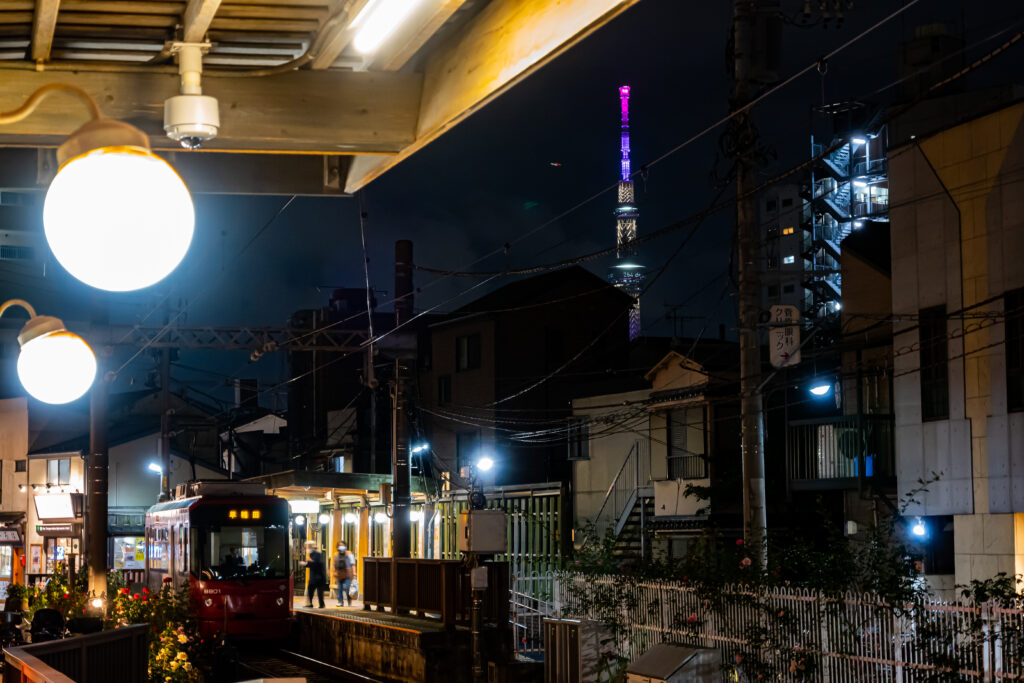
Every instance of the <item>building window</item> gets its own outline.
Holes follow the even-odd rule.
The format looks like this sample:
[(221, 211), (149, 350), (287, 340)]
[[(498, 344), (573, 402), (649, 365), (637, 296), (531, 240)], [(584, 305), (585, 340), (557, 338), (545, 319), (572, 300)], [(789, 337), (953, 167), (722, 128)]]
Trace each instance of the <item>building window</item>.
[(766, 234), (768, 239), (776, 239), (779, 235), (779, 229), (777, 225), (769, 225), (766, 230)]
[(46, 461), (47, 467), (46, 483), (49, 485), (68, 485), (70, 478), (70, 458), (63, 458), (61, 459), (50, 459)]
[(776, 285), (769, 285), (767, 288), (767, 293), (769, 297), (774, 297), (778, 295), (779, 291), (779, 287)]
[(437, 400), (439, 405), (446, 405), (451, 403), (452, 395), (451, 376), (446, 374), (438, 377), (438, 391)]
[(920, 310), (919, 323), (922, 420), (928, 421), (949, 419), (948, 383), (948, 354), (947, 319), (945, 305)]
[(568, 445), (569, 449), (568, 456), (568, 460), (589, 460), (589, 420), (584, 418), (570, 418), (569, 425), (569, 441)]
[(768, 256), (766, 259), (766, 264), (768, 269), (773, 270), (778, 268), (778, 258), (775, 256)]
[(791, 207), (793, 203), (793, 198), (784, 198), (782, 201), (782, 207), (784, 208)]
[(479, 368), (481, 360), (481, 342), (480, 333), (470, 335), (457, 337), (456, 342), (456, 367), (457, 371), (465, 371)]
[(787, 235), (791, 235), (795, 233), (795, 228), (793, 227), (787, 227), (782, 230), (782, 233), (785, 237)]
[(791, 255), (787, 255), (789, 256), (784, 257), (783, 263), (786, 264), (794, 264), (795, 262), (795, 256)]
[(27, 472), (27, 459), (19, 459), (15, 461), (15, 465), (14, 472)]
[(1013, 412), (1024, 411), (1024, 289), (1018, 289), (1005, 293), (1004, 298), (1006, 370), (1007, 390), (1007, 410)]
[(456, 470), (461, 473), (462, 468), (472, 465), (478, 453), (480, 442), (480, 430), (457, 431), (456, 438)]
[(766, 211), (770, 212), (774, 212), (777, 207), (777, 200), (774, 199), (766, 201)]
[(708, 468), (705, 450), (705, 406), (694, 406), (671, 410), (667, 413), (668, 451), (668, 475), (670, 479), (683, 480), (704, 479), (708, 477)]
[(793, 293), (795, 289), (795, 286), (791, 284), (787, 285), (784, 285), (783, 289), (783, 293), (788, 294)]

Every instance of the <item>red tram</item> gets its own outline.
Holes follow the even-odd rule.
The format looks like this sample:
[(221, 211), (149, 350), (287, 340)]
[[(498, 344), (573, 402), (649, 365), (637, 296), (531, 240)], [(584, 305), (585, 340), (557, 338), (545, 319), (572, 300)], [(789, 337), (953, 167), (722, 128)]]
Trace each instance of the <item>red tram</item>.
[(147, 580), (150, 590), (158, 590), (168, 576), (176, 587), (187, 579), (190, 588), (192, 609), (203, 637), (223, 634), (234, 637), (260, 639), (286, 636), (291, 626), (291, 605), (293, 578), (290, 572), (288, 535), (289, 509), (285, 499), (268, 495), (261, 484), (223, 481), (198, 481), (180, 485), (173, 500), (152, 506), (146, 514)]

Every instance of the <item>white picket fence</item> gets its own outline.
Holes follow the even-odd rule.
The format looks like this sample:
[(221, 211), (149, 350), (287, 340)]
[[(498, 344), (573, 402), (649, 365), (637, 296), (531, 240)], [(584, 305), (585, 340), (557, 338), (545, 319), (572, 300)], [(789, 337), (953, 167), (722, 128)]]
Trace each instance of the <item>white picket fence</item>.
[[(937, 602), (920, 603), (917, 609), (892, 609), (873, 596), (848, 594), (839, 600), (801, 589), (773, 589), (756, 595), (739, 586), (725, 588), (725, 594), (746, 599), (722, 599), (717, 610), (690, 586), (669, 581), (637, 581), (624, 577), (563, 574), (552, 577), (550, 600), (525, 600), (526, 585), (512, 595), (529, 618), (519, 617), (517, 648), (543, 652), (539, 624), (544, 617), (606, 620), (611, 609), (620, 628), (613, 634), (619, 654), (632, 661), (656, 643), (671, 642), (721, 650), (724, 662), (731, 663), (744, 651), (750, 656), (750, 633), (757, 628), (769, 644), (756, 653), (762, 658), (777, 663), (776, 671), (786, 671), (803, 659), (805, 668), (798, 668), (786, 678), (793, 681), (813, 680), (834, 683), (945, 680), (976, 681), (1023, 680), (1024, 668), (1018, 658), (1024, 651), (1024, 611), (1019, 604), (1004, 609), (991, 602), (979, 605)], [(957, 673), (952, 675), (939, 663), (943, 658)], [(785, 619), (785, 628), (770, 628), (781, 623), (776, 618)]]

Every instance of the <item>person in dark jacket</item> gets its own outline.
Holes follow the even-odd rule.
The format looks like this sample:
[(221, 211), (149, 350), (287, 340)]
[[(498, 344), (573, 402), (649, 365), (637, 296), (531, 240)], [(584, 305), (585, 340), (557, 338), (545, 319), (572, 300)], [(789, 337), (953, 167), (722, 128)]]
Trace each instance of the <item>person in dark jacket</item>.
[(337, 593), (338, 607), (344, 606), (345, 602), (351, 607), (352, 601), (350, 591), (351, 581), (355, 576), (354, 558), (343, 542), (337, 547), (338, 552), (334, 557), (333, 565), (334, 577), (337, 588)]
[(306, 607), (313, 608), (313, 593), (316, 592), (319, 604), (319, 608), (325, 608), (324, 595), (324, 590), (326, 586), (326, 571), (321, 552), (317, 550), (314, 542), (309, 541), (305, 544), (308, 550), (308, 561), (304, 562), (304, 567), (308, 569), (308, 578), (306, 596), (307, 596)]

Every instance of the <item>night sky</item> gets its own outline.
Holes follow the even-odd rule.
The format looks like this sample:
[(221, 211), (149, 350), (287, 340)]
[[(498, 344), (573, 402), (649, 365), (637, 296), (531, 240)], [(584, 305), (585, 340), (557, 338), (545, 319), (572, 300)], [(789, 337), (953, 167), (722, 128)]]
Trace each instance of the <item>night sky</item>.
[[(364, 190), (371, 279), (385, 310), (393, 287), (393, 246), (396, 239), (413, 239), (417, 264), (458, 270), (615, 183), (618, 166), (618, 85), (631, 84), (633, 168), (639, 169), (726, 114), (731, 84), (726, 73), (726, 46), (730, 28), (731, 2), (644, 0)], [(155, 323), (162, 320), (161, 300), (186, 311), (180, 319), (191, 324), (284, 325), (293, 310), (323, 306), (334, 286), (363, 287), (357, 200), (346, 198), (297, 198), (243, 253), (239, 253), (289, 198), (196, 196), (197, 234), (185, 261), (171, 277), (140, 295), (97, 295), (110, 303), (114, 319)], [(664, 336), (718, 334), (719, 323), (733, 326), (735, 303), (727, 276), (733, 223), (730, 212), (709, 219), (658, 282), (642, 298), (645, 334)], [(855, 98), (886, 103), (889, 93), (863, 97), (897, 79), (899, 43), (919, 24), (943, 20), (965, 35), (969, 46), (1024, 19), (1020, 2), (989, 0), (961, 2), (923, 1), (831, 60), (823, 85), (826, 102)], [(641, 235), (703, 210), (714, 196), (713, 171), (727, 170), (717, 152), (720, 128), (652, 167), (637, 182)], [(471, 270), (491, 270), (550, 262), (614, 245), (614, 192), (607, 192), (500, 254), (472, 266)], [(785, 88), (756, 109), (755, 118), (764, 141), (778, 156), (764, 171), (765, 178), (809, 156), (810, 108), (822, 103), (822, 80), (814, 72)], [(783, 27), (783, 77), (794, 73), (886, 16), (902, 4), (888, 0), (861, 0), (849, 11), (841, 29)], [(252, 366), (244, 353), (183, 353), (180, 363), (230, 375), (259, 376), (266, 387), (285, 378), (284, 358), (269, 356)], [(477, 281), (417, 273), (417, 311), (444, 303), (438, 310), (450, 310), (511, 279), (503, 278), (462, 298), (453, 298)], [(1024, 49), (1019, 46), (969, 78), (970, 87), (1021, 81)], [(654, 272), (684, 237), (685, 229), (643, 246), (639, 259)], [(226, 399), (223, 376), (176, 367), (175, 377)], [(71, 308), (91, 296), (53, 265), (47, 278)], [(141, 381), (154, 365), (145, 353), (123, 371), (121, 382)], [(1013, 33), (969, 50), (971, 60), (991, 50)], [(666, 310), (692, 297), (677, 313), (700, 319), (666, 320)], [(266, 406), (283, 408), (283, 394), (271, 392), (264, 396)], [(15, 282), (0, 282), (6, 296), (26, 295)], [(585, 264), (603, 277), (610, 262), (606, 259)], [(784, 8), (795, 15), (803, 3), (784, 0)]]

